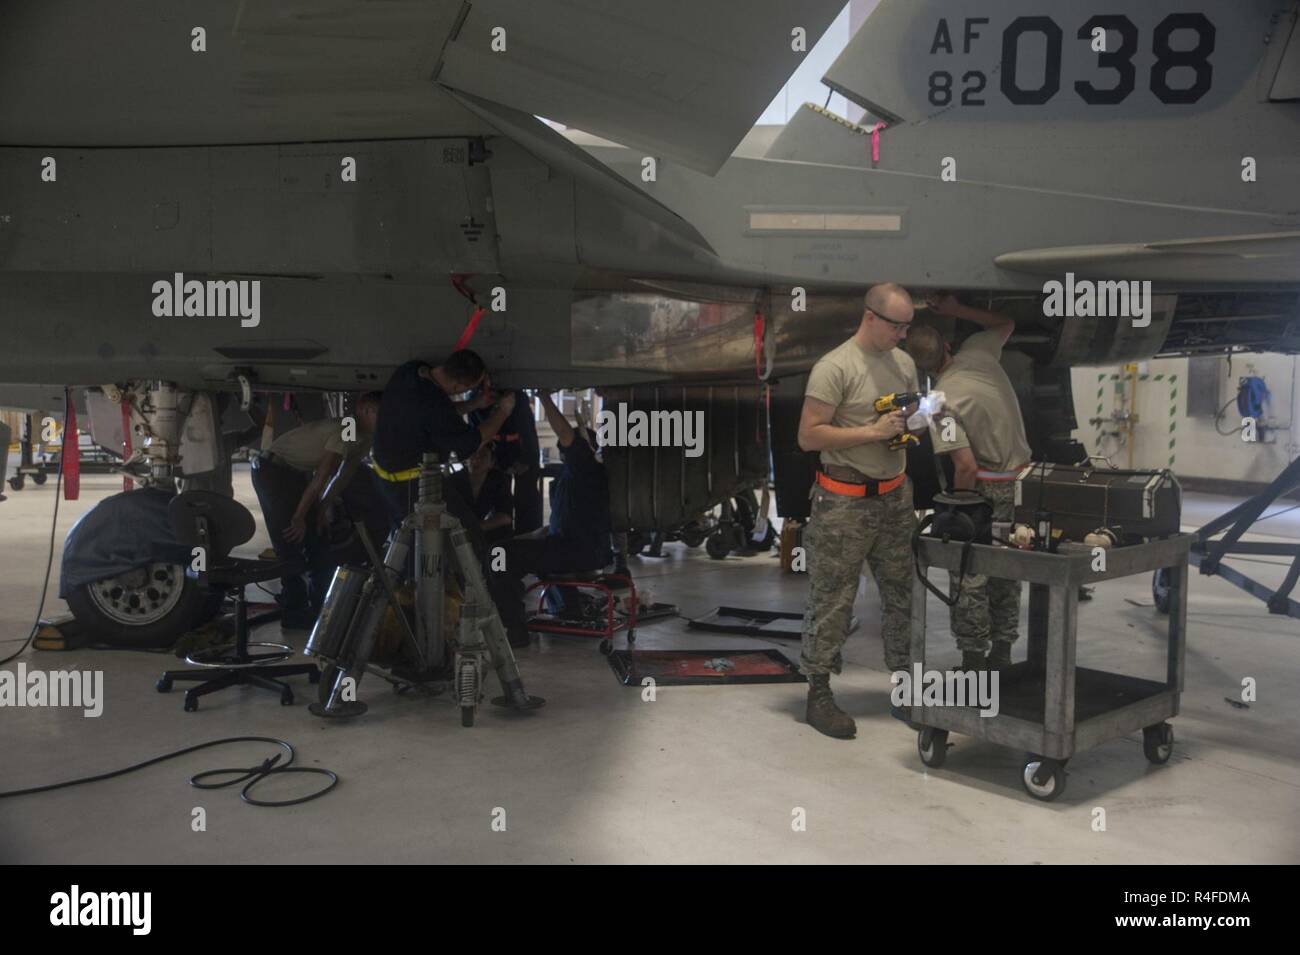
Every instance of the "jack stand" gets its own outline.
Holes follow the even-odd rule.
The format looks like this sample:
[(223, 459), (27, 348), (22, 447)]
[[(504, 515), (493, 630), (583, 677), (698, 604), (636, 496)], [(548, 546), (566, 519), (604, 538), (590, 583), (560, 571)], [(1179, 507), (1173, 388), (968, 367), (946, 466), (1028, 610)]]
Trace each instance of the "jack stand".
[[(471, 727), (483, 693), (483, 675), (490, 660), (505, 694), (493, 702), (520, 711), (542, 706), (545, 700), (527, 695), (505, 630), (489, 594), (477, 556), (462, 525), (443, 505), (440, 464), (435, 454), (424, 455), (417, 504), (390, 539), (384, 559), (380, 562), (362, 528), (358, 528), (371, 555), (373, 569), (358, 587), (359, 573), (353, 568), (339, 568), (305, 652), (319, 657), (330, 665), (330, 674), (321, 682), (320, 701), (308, 707), (316, 716), (349, 717), (365, 713), (366, 705), (356, 699), (356, 688), (367, 669), (392, 680), (370, 662), (385, 609), (391, 604), (419, 658), (418, 672), (440, 669), (446, 662), (448, 642), (443, 637), (443, 597), (447, 574), (457, 574), (464, 584), (464, 599), (449, 680), (403, 680), (430, 690), (447, 691), (462, 710), (462, 725)], [(397, 599), (397, 585), (407, 576), (408, 557), (415, 550), (416, 626), (412, 629)]]

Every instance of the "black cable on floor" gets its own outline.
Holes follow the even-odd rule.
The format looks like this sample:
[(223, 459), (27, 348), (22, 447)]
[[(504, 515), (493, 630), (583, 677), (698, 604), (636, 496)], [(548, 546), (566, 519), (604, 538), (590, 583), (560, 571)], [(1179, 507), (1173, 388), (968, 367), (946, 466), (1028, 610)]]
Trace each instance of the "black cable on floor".
[[(241, 799), (250, 805), (266, 807), (283, 807), (301, 804), (323, 796), (338, 784), (339, 778), (334, 772), (321, 768), (291, 766), (295, 755), (293, 747), (286, 741), (277, 738), (254, 736), (241, 736), (217, 739), (174, 751), (125, 768), (93, 776), (19, 790), (0, 792), (0, 799), (40, 793), (113, 778), (174, 758), (214, 746), (240, 742), (263, 742), (277, 745), (285, 751), (266, 759), (260, 765), (246, 768), (228, 768), (208, 770), (190, 777), (189, 784), (198, 789), (218, 789), (248, 781), (239, 794)], [(250, 794), (257, 784), (271, 776), (286, 773), (309, 773), (328, 776), (331, 782), (320, 791), (295, 799), (274, 801), (253, 799)], [(234, 778), (219, 782), (204, 782), (210, 777), (237, 774)], [(286, 755), (284, 765), (278, 765)]]
[[(5, 665), (23, 654), (39, 630), (41, 618), (47, 594), (53, 558), (62, 480), (67, 447), (66, 432), (69, 408), (71, 404), (71, 388), (64, 387), (64, 440), (60, 455), (55, 488), (54, 511), (51, 525), (47, 561), (37, 614), (28, 635), (19, 649), (9, 656), (0, 660), (0, 665)], [(73, 442), (78, 441), (77, 435), (74, 429)], [(2, 452), (7, 454), (7, 447)]]

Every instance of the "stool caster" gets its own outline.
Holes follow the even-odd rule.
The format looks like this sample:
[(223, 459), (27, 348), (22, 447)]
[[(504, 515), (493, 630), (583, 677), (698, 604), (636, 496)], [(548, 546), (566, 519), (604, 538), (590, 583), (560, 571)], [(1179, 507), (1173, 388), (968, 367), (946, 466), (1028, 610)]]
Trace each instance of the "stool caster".
[(918, 733), (918, 752), (922, 761), (927, 767), (938, 768), (942, 766), (946, 759), (948, 731), (930, 728), (923, 728)]
[(1030, 796), (1041, 801), (1052, 801), (1059, 797), (1066, 787), (1066, 776), (1064, 764), (1053, 759), (1031, 755), (1026, 762), (1022, 776), (1023, 785)]
[(184, 711), (189, 712), (197, 711), (198, 707), (198, 699), (195, 697), (191, 697), (187, 692), (183, 706)]
[(155, 685), (157, 692), (162, 693), (169, 692), (173, 685), (171, 680), (165, 677), (158, 679)]
[(293, 705), (294, 701), (294, 695), (290, 689), (286, 688), (281, 692), (280, 699), (280, 704), (283, 706)]
[(598, 647), (600, 653), (607, 656), (611, 654), (612, 650), (612, 643), (610, 639), (606, 638), (602, 639)]
[(1157, 765), (1166, 763), (1171, 758), (1174, 739), (1172, 727), (1167, 722), (1143, 728), (1143, 749), (1147, 759), (1152, 763)]

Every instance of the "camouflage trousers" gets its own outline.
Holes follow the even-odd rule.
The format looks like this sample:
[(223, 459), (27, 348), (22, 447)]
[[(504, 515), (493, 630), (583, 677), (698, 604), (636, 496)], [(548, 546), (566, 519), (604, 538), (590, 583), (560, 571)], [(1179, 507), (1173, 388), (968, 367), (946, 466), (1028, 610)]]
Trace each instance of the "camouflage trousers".
[(834, 494), (816, 485), (808, 530), (804, 538), (808, 549), (809, 597), (803, 623), (801, 670), (806, 674), (839, 673), (842, 665), (841, 650), (847, 636), (864, 560), (869, 566), (880, 590), (885, 664), (892, 670), (910, 668), (911, 575), (912, 571), (911, 538), (915, 524), (910, 480), (882, 496), (858, 498)]
[[(957, 603), (950, 608), (951, 629), (958, 647), (962, 651), (984, 652), (990, 649), (990, 641), (1001, 641), (1009, 644), (1016, 641), (1020, 606), (1021, 585), (1019, 581), (1006, 580), (969, 573), (963, 578)], [(994, 482), (977, 480), (976, 491), (994, 504), (993, 521), (1010, 523), (1014, 518), (1014, 496), (1016, 481)], [(949, 597), (956, 591), (958, 575), (950, 573)]]

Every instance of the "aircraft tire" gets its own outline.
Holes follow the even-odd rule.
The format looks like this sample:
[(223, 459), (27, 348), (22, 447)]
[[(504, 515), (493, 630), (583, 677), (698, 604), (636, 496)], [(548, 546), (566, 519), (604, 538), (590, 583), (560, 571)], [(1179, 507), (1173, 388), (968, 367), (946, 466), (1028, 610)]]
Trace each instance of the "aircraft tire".
[(146, 649), (171, 647), (181, 635), (213, 616), (220, 608), (221, 594), (210, 592), (185, 575), (180, 565), (156, 563), (128, 574), (80, 586), (68, 594), (67, 603), (78, 623), (88, 631), (107, 643), (129, 648)]

